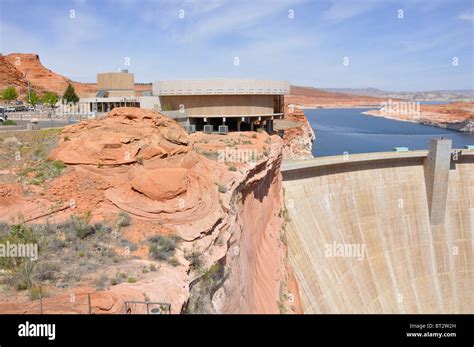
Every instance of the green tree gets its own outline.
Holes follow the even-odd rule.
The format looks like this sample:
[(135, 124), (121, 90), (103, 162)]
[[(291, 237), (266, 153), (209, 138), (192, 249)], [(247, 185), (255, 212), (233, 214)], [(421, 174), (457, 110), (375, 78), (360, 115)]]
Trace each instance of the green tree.
[(76, 103), (79, 101), (79, 98), (75, 92), (74, 87), (69, 83), (65, 92), (63, 96), (63, 99), (67, 101), (67, 103), (71, 103), (71, 102), (75, 104)]
[(27, 94), (27, 98), (26, 101), (30, 104), (34, 106), (38, 103), (39, 99), (39, 98), (35, 91), (31, 91)]
[(47, 92), (44, 93), (43, 96), (42, 100), (44, 104), (51, 106), (52, 109), (56, 104), (58, 101), (58, 96), (56, 93), (47, 91)]
[(18, 96), (16, 89), (13, 86), (9, 86), (11, 87), (8, 87), (3, 91), (2, 96), (3, 99), (9, 101), (16, 100)]

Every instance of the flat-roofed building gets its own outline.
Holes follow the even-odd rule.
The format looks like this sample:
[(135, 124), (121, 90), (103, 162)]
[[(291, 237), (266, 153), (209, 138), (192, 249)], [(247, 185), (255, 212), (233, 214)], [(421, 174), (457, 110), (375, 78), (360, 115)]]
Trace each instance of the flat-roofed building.
[(91, 97), (81, 98), (79, 102), (75, 104), (60, 104), (58, 113), (62, 115), (75, 114), (85, 115), (93, 117), (101, 115), (112, 110), (117, 107), (138, 107), (157, 110), (160, 110), (159, 98), (154, 96), (136, 95), (135, 90), (134, 75), (126, 70), (120, 72), (97, 73), (97, 81), (98, 91), (95, 97)]
[(183, 80), (161, 81), (153, 83), (153, 95), (159, 96), (162, 112), (174, 118), (185, 118), (188, 125), (195, 125), (197, 130), (202, 130), (205, 125), (219, 126), (226, 125), (232, 130), (252, 130), (263, 127), (268, 131), (273, 131), (273, 119), (283, 118), (284, 106), (283, 97), (290, 92), (289, 82), (257, 79), (205, 79), (201, 80)]
[(97, 81), (98, 89), (100, 94), (106, 94), (103, 96), (116, 97), (125, 97), (134, 96), (134, 74), (125, 70), (121, 72), (113, 72), (101, 73), (97, 74)]

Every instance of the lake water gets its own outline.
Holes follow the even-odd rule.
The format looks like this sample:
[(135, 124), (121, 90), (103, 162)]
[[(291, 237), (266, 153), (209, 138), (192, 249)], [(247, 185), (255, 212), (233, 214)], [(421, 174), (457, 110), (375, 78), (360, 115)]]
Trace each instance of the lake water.
[(310, 123), (316, 135), (316, 139), (313, 144), (313, 155), (317, 157), (321, 156), (340, 155), (345, 152), (352, 153), (364, 153), (369, 152), (392, 151), (394, 147), (407, 147), (414, 150), (421, 149), (427, 149), (429, 139), (433, 137), (445, 137), (453, 140), (453, 148), (463, 148), (468, 144), (474, 144), (474, 134), (468, 134), (450, 130), (413, 123), (392, 120), (361, 114), (369, 109), (359, 109), (308, 109), (304, 112)]

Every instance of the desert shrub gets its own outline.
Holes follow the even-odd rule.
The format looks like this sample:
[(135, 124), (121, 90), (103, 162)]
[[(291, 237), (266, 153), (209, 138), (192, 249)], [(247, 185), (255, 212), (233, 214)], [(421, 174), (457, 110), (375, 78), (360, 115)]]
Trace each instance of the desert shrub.
[(16, 125), (18, 124), (14, 121), (9, 119), (7, 120), (6, 120), (2, 123), (0, 123), (0, 125)]
[(179, 266), (180, 264), (180, 263), (176, 257), (171, 257), (168, 261), (168, 263), (174, 267)]
[(62, 169), (66, 168), (66, 166), (62, 161), (58, 160), (54, 160), (52, 163), (53, 167), (57, 170), (61, 171)]
[(72, 215), (71, 218), (72, 226), (76, 236), (80, 239), (84, 239), (89, 236), (95, 233), (95, 230), (93, 226), (89, 225), (86, 219), (82, 217), (79, 217), (75, 215)]
[(0, 222), (0, 240), (5, 237), (10, 233), (10, 227), (8, 223), (4, 222)]
[(137, 282), (136, 278), (132, 277), (129, 277), (127, 280), (128, 283), (136, 283)]
[(46, 291), (43, 289), (45, 288), (37, 287), (36, 286), (34, 287), (29, 288), (28, 294), (29, 298), (31, 301), (38, 300), (42, 298), (45, 298), (47, 295)]
[(134, 251), (138, 249), (138, 246), (130, 241), (124, 238), (120, 240), (121, 245), (125, 248), (127, 246), (130, 251)]
[(185, 255), (185, 259), (189, 261), (193, 269), (198, 270), (202, 268), (203, 264), (202, 258), (202, 254), (196, 251), (193, 251)]
[(132, 222), (132, 218), (130, 216), (127, 212), (121, 211), (118, 216), (117, 222), (117, 226), (119, 227), (123, 227), (130, 226)]
[(222, 184), (218, 184), (218, 189), (219, 193), (225, 193), (227, 192), (227, 188), (223, 185)]
[(233, 171), (233, 172), (237, 171), (237, 167), (233, 165), (231, 166), (229, 166), (228, 169), (229, 171)]
[(64, 241), (57, 238), (55, 238), (49, 242), (48, 245), (48, 251), (53, 252), (58, 252), (67, 247), (67, 243)]
[[(20, 245), (27, 244), (38, 244), (38, 251), (40, 250), (40, 246), (37, 238), (34, 234), (31, 227), (23, 224), (10, 225), (10, 232), (0, 239), (0, 244), (6, 245), (7, 243)], [(28, 259), (24, 257), (0, 257), (0, 268), (7, 270), (14, 270)]]
[(11, 276), (9, 280), (12, 287), (18, 290), (22, 290), (27, 289), (33, 287), (35, 283), (34, 279), (36, 272), (36, 263), (28, 259), (23, 262), (12, 271)]
[(60, 265), (57, 263), (49, 262), (46, 262), (38, 264), (37, 269), (36, 278), (40, 281), (51, 281), (56, 280), (57, 276), (61, 269)]
[(218, 288), (221, 285), (225, 278), (225, 273), (223, 265), (218, 262), (213, 265), (202, 275), (201, 280), (200, 286), (202, 291), (208, 293), (211, 297)]
[(99, 233), (103, 234), (104, 233), (108, 233), (112, 232), (112, 228), (104, 222), (99, 222), (92, 224), (94, 225), (89, 224), (89, 220), (91, 219), (91, 215), (89, 211), (87, 211), (81, 216), (71, 215), (70, 223), (66, 225), (66, 229), (72, 229), (76, 237), (80, 239), (84, 239), (94, 234)]
[(109, 281), (108, 277), (104, 274), (103, 273), (100, 277), (93, 282), (94, 287), (98, 290), (104, 290), (106, 287), (107, 282), (109, 282)]
[(149, 249), (149, 255), (151, 259), (159, 260), (163, 260), (165, 261), (170, 259), (174, 255), (179, 238), (175, 235), (167, 236), (157, 235), (148, 239), (150, 244)]
[(78, 267), (74, 267), (66, 273), (63, 279), (63, 281), (67, 283), (71, 282), (75, 282), (80, 281), (83, 277), (83, 275), (84, 273), (82, 269)]
[(112, 232), (112, 228), (110, 226), (103, 222), (96, 222), (98, 223), (94, 223), (93, 226), (94, 231), (97, 233), (101, 232), (102, 233), (108, 233)]
[(207, 158), (211, 160), (217, 160), (219, 156), (219, 153), (214, 151), (204, 151), (199, 154), (201, 154)]

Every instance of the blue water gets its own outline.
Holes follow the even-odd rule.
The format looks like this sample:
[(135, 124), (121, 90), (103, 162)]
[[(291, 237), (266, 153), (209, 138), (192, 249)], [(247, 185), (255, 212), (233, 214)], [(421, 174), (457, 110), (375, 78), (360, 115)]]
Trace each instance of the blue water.
[(474, 134), (469, 134), (413, 123), (392, 120), (361, 114), (370, 109), (306, 109), (305, 113), (316, 135), (316, 139), (313, 144), (313, 156), (320, 156), (339, 155), (345, 152), (352, 153), (360, 153), (386, 151), (392, 151), (393, 147), (407, 147), (414, 150), (421, 149), (427, 149), (429, 139), (433, 137), (445, 137), (453, 140), (453, 148), (463, 148), (468, 144), (474, 144)]

